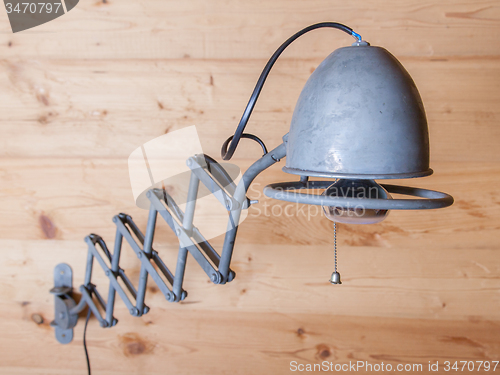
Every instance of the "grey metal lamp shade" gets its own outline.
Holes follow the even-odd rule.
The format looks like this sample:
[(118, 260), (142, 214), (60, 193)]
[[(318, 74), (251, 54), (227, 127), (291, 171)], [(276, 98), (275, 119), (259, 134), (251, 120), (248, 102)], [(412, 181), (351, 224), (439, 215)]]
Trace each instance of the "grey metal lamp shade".
[(328, 56), (312, 74), (302, 90), (294, 111), (288, 139), (285, 172), (298, 175), (337, 178), (382, 179), (419, 177), (432, 174), (429, 164), (429, 144), (427, 123), (423, 104), (418, 91), (411, 77), (398, 60), (384, 48), (371, 46), (362, 42), (338, 49)]

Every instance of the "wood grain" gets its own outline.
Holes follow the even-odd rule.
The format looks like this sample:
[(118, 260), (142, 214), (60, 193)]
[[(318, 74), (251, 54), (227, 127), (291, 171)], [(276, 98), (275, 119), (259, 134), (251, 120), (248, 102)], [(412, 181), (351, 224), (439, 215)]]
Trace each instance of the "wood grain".
[[(340, 363), (363, 360), (373, 363), (425, 363), (438, 360), (496, 360), (500, 352), (498, 316), (500, 301), (498, 287), (500, 264), (491, 250), (475, 250), (475, 265), (470, 259), (468, 250), (453, 251), (407, 250), (391, 251), (353, 246), (342, 254), (345, 284), (339, 289), (326, 282), (332, 266), (321, 260), (331, 256), (331, 250), (324, 247), (298, 246), (242, 245), (237, 251), (235, 260), (237, 279), (224, 286), (211, 285), (204, 274), (190, 262), (186, 287), (190, 294), (185, 303), (169, 304), (151, 284), (148, 290), (148, 303), (152, 311), (141, 318), (130, 317), (122, 302), (117, 303), (116, 317), (121, 321), (111, 330), (102, 329), (91, 319), (88, 339), (94, 371), (100, 373), (166, 373), (212, 373), (217, 366), (221, 373), (238, 372), (288, 373), (290, 360), (302, 363), (319, 363), (324, 360)], [(77, 325), (75, 342), (67, 346), (58, 345), (48, 324), (53, 314), (51, 295), (40, 292), (51, 287), (50, 275), (55, 262), (63, 261), (74, 264), (75, 282), (83, 278), (83, 268), (75, 265), (83, 264), (86, 255), (79, 241), (24, 241), (2, 240), (0, 245), (12, 251), (0, 261), (0, 294), (5, 301), (0, 308), (3, 323), (0, 357), (2, 373), (82, 373), (84, 360), (81, 345), (82, 324)], [(106, 285), (104, 275), (96, 271), (98, 285)], [(33, 314), (41, 315), (44, 323), (36, 324)], [(125, 267), (131, 267), (131, 257), (125, 257)], [(167, 260), (172, 259), (165, 250), (176, 249), (161, 249)], [(25, 352), (37, 352), (36, 356), (26, 356)], [(38, 356), (49, 359), (40, 363)], [(284, 259), (294, 259), (298, 266)]]
[[(132, 318), (120, 300), (114, 312), (120, 323), (112, 329), (101, 329), (94, 318), (89, 323), (88, 342), (94, 374), (289, 374), (291, 361), (308, 364), (368, 361), (373, 364), (423, 364), (423, 374), (427, 374), (429, 361), (441, 363), (439, 374), (444, 372), (444, 361), (477, 360), (500, 360), (500, 126), (500, 0), (462, 1), (294, 0), (252, 1), (95, 0), (81, 1), (73, 11), (55, 21), (12, 35), (5, 12), (0, 12), (0, 211), (0, 374), (86, 374), (82, 342), (83, 320), (78, 321), (73, 344), (60, 346), (49, 323), (53, 319), (52, 272), (55, 265), (64, 261), (73, 267), (75, 285), (82, 283), (87, 249), (82, 239), (91, 232), (98, 233), (112, 246), (115, 228), (110, 218), (121, 211), (131, 214), (141, 229), (146, 227), (147, 212), (134, 204), (128, 173), (127, 158), (134, 149), (159, 136), (196, 124), (204, 152), (219, 160), (221, 143), (233, 132), (258, 77), (269, 56), (291, 34), (312, 23), (329, 20), (347, 23), (373, 44), (388, 48), (410, 72), (423, 98), (429, 123), (433, 177), (393, 182), (444, 191), (454, 196), (456, 204), (444, 210), (392, 212), (382, 224), (367, 226), (339, 225), (339, 266), (344, 284), (336, 287), (327, 283), (333, 267), (332, 225), (317, 209), (274, 201), (262, 196), (262, 187), (272, 182), (296, 179), (275, 166), (258, 177), (248, 196), (259, 200), (240, 227), (234, 255), (235, 281), (214, 286), (190, 257), (184, 282), (189, 297), (180, 304), (168, 303), (154, 285), (149, 283), (146, 302), (152, 310), (141, 318)], [(304, 83), (324, 57), (339, 47), (349, 45), (353, 39), (337, 31), (317, 30), (294, 43), (278, 61), (268, 79), (247, 129), (265, 139), (269, 148), (277, 146), (289, 125), (293, 109)], [(178, 239), (161, 223), (153, 244), (168, 265), (175, 266)], [(242, 142), (232, 162), (244, 172), (261, 153), (255, 143)], [(135, 283), (139, 277), (139, 263), (126, 246), (122, 266)], [(208, 228), (227, 219), (203, 205), (196, 213)], [(105, 296), (108, 284), (102, 272), (96, 270), (94, 282)], [(223, 238), (219, 236), (210, 241), (220, 250)]]
[[(350, 25), (372, 44), (385, 46), (398, 55), (413, 56), (443, 56), (498, 55), (500, 51), (497, 32), (500, 22), (499, 1), (489, 0), (457, 2), (453, 0), (420, 2), (413, 0), (397, 1), (357, 0), (348, 2), (337, 0), (296, 0), (252, 1), (196, 0), (182, 3), (172, 0), (155, 0), (139, 3), (133, 0), (105, 1), (94, 0), (82, 3), (68, 14), (56, 20), (20, 34), (12, 35), (4, 12), (1, 16), (3, 21), (0, 30), (0, 54), (6, 57), (84, 59), (101, 58), (124, 59), (130, 58), (139, 59), (202, 58), (216, 59), (253, 58), (267, 59), (284, 40), (297, 31), (315, 22), (335, 21)], [(352, 38), (338, 31), (322, 30), (303, 38), (286, 52), (287, 56), (298, 58), (305, 56), (323, 57), (334, 49), (352, 42)]]
[[(390, 364), (395, 368), (399, 364), (423, 364), (423, 374), (436, 373), (427, 371), (428, 363), (441, 362), (440, 373), (444, 370), (444, 360), (497, 361), (500, 349), (497, 336), (498, 326), (495, 322), (475, 319), (465, 322), (444, 321), (437, 324), (431, 320), (368, 318), (349, 317), (333, 315), (283, 313), (271, 314), (241, 312), (237, 314), (205, 312), (184, 312), (164, 310), (151, 313), (142, 319), (124, 318), (114, 330), (102, 330), (92, 320), (89, 325), (88, 341), (93, 371), (100, 374), (131, 374), (256, 373), (289, 374), (291, 361), (304, 364), (314, 364), (326, 361), (338, 364), (361, 361)], [(21, 351), (12, 351), (12, 355), (6, 356), (12, 349), (3, 343), (1, 357), (3, 366), (0, 370), (2, 374), (84, 374), (84, 359), (81, 344), (81, 325), (76, 328), (75, 344), (62, 347), (55, 343), (46, 324), (37, 325), (27, 317), (5, 332), (4, 337), (18, 340), (25, 350), (36, 349), (37, 355), (51, 359), (40, 363), (35, 356), (27, 356)], [(24, 307), (11, 305), (18, 315), (37, 311), (36, 306), (28, 305)], [(18, 317), (11, 317), (8, 322), (19, 321)]]
[[(197, 125), (204, 152), (218, 158), (221, 144), (233, 133), (265, 60), (245, 61), (199, 61), (183, 60), (142, 62), (98, 60), (80, 62), (61, 60), (40, 62), (36, 60), (6, 60), (0, 66), (4, 73), (0, 78), (3, 89), (0, 93), (0, 124), (3, 136), (0, 140), (0, 155), (10, 157), (44, 157), (115, 158), (126, 159), (133, 150), (143, 143), (164, 134), (186, 126)], [(497, 104), (500, 100), (500, 64), (498, 59), (462, 58), (439, 59), (425, 58), (401, 58), (402, 62), (410, 72), (417, 83), (426, 108), (431, 138), (431, 161), (500, 161), (500, 152), (496, 146), (500, 141), (498, 122), (500, 114)], [(279, 62), (270, 76), (248, 126), (249, 130), (263, 137), (270, 147), (276, 147), (288, 129), (294, 106), (303, 85), (320, 60), (299, 60), (292, 59)], [(255, 158), (259, 147), (243, 141), (235, 157)]]
[[(47, 217), (55, 227), (55, 238), (59, 240), (79, 240), (89, 233), (97, 231), (106, 238), (113, 239), (114, 227), (110, 218), (122, 211), (130, 214), (144, 231), (147, 218), (146, 211), (135, 206), (130, 186), (127, 162), (110, 159), (4, 159), (0, 160), (0, 170), (4, 184), (0, 189), (0, 200), (2, 209), (9, 217), (0, 228), (2, 238), (19, 239), (43, 239), (47, 237), (41, 217)], [(455, 197), (456, 203), (448, 209), (425, 211), (393, 211), (381, 225), (365, 226), (345, 226), (339, 240), (351, 245), (396, 246), (411, 246), (407, 237), (416, 236), (420, 242), (416, 246), (475, 247), (497, 247), (496, 232), (500, 225), (500, 195), (496, 187), (500, 182), (500, 172), (498, 163), (445, 163), (434, 163), (435, 174), (425, 179), (395, 181), (390, 183), (398, 183), (446, 191)], [(248, 194), (250, 198), (260, 200), (259, 204), (252, 207), (247, 218), (242, 224), (238, 240), (247, 243), (256, 243), (322, 245), (331, 244), (331, 225), (315, 207), (296, 206), (266, 198), (262, 192), (263, 187), (271, 182), (293, 180), (293, 176), (283, 173), (277, 165), (257, 178)], [(176, 241), (175, 237), (162, 231), (158, 234), (161, 240)], [(251, 162), (247, 160), (238, 165), (245, 171)], [(435, 239), (429, 236), (440, 236), (437, 244)]]

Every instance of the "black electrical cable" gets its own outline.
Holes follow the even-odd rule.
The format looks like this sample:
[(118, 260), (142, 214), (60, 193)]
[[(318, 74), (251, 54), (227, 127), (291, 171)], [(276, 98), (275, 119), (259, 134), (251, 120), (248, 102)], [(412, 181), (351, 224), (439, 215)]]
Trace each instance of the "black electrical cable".
[(237, 128), (233, 136), (227, 139), (224, 143), (221, 150), (221, 155), (223, 160), (230, 160), (232, 157), (236, 149), (241, 138), (249, 138), (255, 140), (264, 148), (265, 147), (262, 141), (257, 137), (255, 135), (243, 133), (256, 102), (259, 96), (265, 81), (271, 69), (278, 58), (285, 49), (295, 40), (302, 35), (310, 31), (320, 28), (334, 28), (343, 31), (361, 41), (361, 36), (345, 25), (334, 22), (323, 22), (311, 25), (299, 31), (288, 39), (276, 50), (267, 63), (262, 72), (253, 91), (248, 103), (241, 118)]
[(86, 341), (86, 333), (89, 320), (91, 315), (91, 310), (89, 305), (86, 319), (84, 327), (83, 336), (83, 345), (85, 353), (87, 365), (88, 373), (88, 375), (91, 375), (91, 371), (89, 355), (88, 353)]
[[(242, 133), (240, 138), (246, 138), (251, 139), (257, 142), (261, 147), (263, 151), (264, 155), (268, 152), (266, 147), (263, 141), (258, 137), (252, 134), (246, 133)], [(235, 136), (230, 136), (224, 143), (222, 147), (223, 150), (227, 150), (228, 145), (234, 137)]]

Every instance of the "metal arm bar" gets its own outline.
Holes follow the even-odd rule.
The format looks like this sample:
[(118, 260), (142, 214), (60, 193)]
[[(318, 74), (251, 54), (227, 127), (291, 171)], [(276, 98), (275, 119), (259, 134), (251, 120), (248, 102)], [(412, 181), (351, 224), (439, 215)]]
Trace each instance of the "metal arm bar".
[[(243, 174), (242, 178), (237, 187), (233, 198), (242, 206), (244, 201), (246, 198), (246, 192), (257, 175), (279, 161), (286, 156), (286, 143), (288, 136), (288, 134), (283, 137), (284, 142), (279, 146), (268, 153), (256, 162), (250, 166), (248, 170)], [(219, 265), (219, 271), (222, 277), (222, 284), (232, 280), (235, 275), (231, 273), (229, 268), (232, 256), (238, 226), (241, 214), (241, 209), (230, 210), (228, 223), (222, 250), (221, 261)]]
[[(228, 210), (237, 208), (237, 203), (232, 196), (227, 193), (224, 189), (225, 187), (220, 186), (215, 176), (209, 174), (205, 168), (203, 168), (198, 159), (198, 155), (188, 159), (187, 164), (192, 172), (192, 176), (195, 175), (209, 190), (219, 201), (222, 205), (228, 209)], [(233, 190), (234, 195), (234, 188), (230, 189), (234, 186), (234, 184), (226, 186), (231, 190)], [(188, 204), (190, 202), (188, 196)], [(196, 196), (193, 198), (196, 199)]]

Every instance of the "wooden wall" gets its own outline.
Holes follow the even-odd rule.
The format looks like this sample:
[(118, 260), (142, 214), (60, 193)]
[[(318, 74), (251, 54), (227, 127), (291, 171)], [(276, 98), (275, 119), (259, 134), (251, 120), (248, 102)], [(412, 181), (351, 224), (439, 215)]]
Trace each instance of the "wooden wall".
[[(205, 152), (218, 158), (221, 143), (233, 132), (263, 65), (282, 41), (307, 24), (328, 20), (347, 23), (374, 45), (383, 46), (397, 56), (416, 81), (425, 104), (430, 128), (432, 177), (402, 182), (449, 192), (457, 201), (451, 208), (429, 212), (393, 212), (383, 224), (368, 226), (339, 226), (339, 259), (344, 285), (334, 287), (327, 282), (333, 266), (332, 224), (323, 218), (258, 216), (254, 207), (240, 229), (234, 259), (235, 281), (225, 286), (213, 286), (192, 259), (188, 264), (186, 286), (190, 297), (182, 304), (167, 303), (154, 286), (148, 289), (147, 302), (152, 311), (141, 318), (131, 317), (120, 300), (115, 307), (119, 324), (111, 329), (101, 329), (94, 318), (89, 322), (88, 345), (94, 374), (286, 374), (291, 360), (305, 363), (363, 361), (397, 364), (500, 359), (500, 1), (442, 0), (415, 1), (263, 0), (254, 1), (82, 0), (73, 11), (51, 23), (16, 34), (11, 33), (5, 11), (0, 14), (0, 374), (86, 374), (80, 320), (71, 345), (59, 346), (49, 325), (53, 316), (52, 271), (56, 263), (67, 262), (73, 267), (76, 285), (82, 282), (86, 252), (83, 236), (96, 231), (112, 244), (114, 229), (112, 215), (127, 211), (144, 230), (148, 213), (134, 206), (128, 176), (127, 157), (139, 145), (170, 131), (196, 124)], [(269, 78), (248, 128), (275, 147), (288, 127), (296, 99), (309, 74), (333, 49), (350, 44), (352, 39), (337, 31), (318, 30), (303, 37), (286, 51)], [(164, 229), (154, 244), (170, 264), (176, 260), (176, 239)], [(257, 145), (243, 141), (233, 161), (245, 170), (260, 153)], [(276, 166), (258, 178), (257, 185), (290, 178)], [(132, 253), (125, 253), (124, 264), (135, 278), (140, 267)], [(261, 197), (261, 204), (281, 204)], [(101, 275), (95, 283), (105, 286), (107, 281)]]

